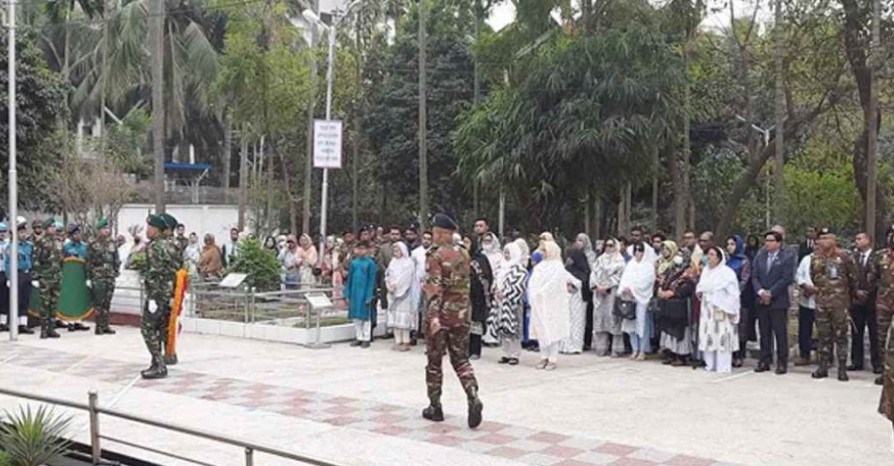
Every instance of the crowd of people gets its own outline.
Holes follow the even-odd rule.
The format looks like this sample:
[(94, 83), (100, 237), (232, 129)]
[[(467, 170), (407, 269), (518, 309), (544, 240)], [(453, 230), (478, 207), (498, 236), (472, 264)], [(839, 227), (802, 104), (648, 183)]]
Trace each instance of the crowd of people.
[[(470, 317), (472, 324), (469, 352), (472, 359), (479, 359), (483, 346), (501, 347), (500, 364), (518, 365), (523, 348), (540, 351), (539, 369), (556, 370), (559, 355), (589, 352), (602, 356), (642, 361), (658, 357), (670, 367), (693, 366), (724, 373), (744, 365), (748, 341), (759, 341), (760, 353), (754, 371), (787, 374), (789, 366), (788, 315), (792, 297), (798, 296), (799, 318), (797, 366), (816, 365), (812, 377), (823, 378), (836, 366), (838, 380), (848, 381), (847, 371), (864, 370), (864, 330), (869, 328), (871, 369), (881, 376), (885, 337), (894, 303), (881, 302), (894, 297), (888, 290), (887, 264), (894, 250), (873, 251), (870, 234), (857, 234), (853, 252), (840, 249), (833, 231), (811, 229), (800, 247), (784, 246), (784, 228), (777, 226), (764, 235), (731, 236), (720, 241), (710, 232), (684, 234), (681, 246), (661, 233), (648, 234), (643, 227), (634, 228), (629, 236), (592, 242), (583, 232), (564, 251), (550, 232), (530, 242), (522, 237), (508, 238), (505, 247), (484, 218), (478, 220), (471, 233), (454, 237), (467, 250), (471, 258)], [(406, 228), (363, 227), (356, 238), (351, 232), (327, 242), (323, 280), (331, 280), (350, 303), (349, 316), (356, 324), (355, 346), (369, 347), (378, 312), (385, 312), (386, 333), (395, 337), (394, 349), (405, 352), (416, 341), (423, 306), (421, 289), (425, 278), (425, 253), (431, 246), (431, 236), (412, 224)], [(850, 322), (854, 322), (852, 341), (848, 344)]]

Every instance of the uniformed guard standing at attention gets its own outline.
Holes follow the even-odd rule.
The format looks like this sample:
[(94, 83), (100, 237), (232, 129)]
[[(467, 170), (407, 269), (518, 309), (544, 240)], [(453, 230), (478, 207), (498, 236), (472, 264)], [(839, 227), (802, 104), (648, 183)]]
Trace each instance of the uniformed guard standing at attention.
[(855, 264), (852, 258), (838, 247), (836, 235), (828, 228), (820, 229), (818, 240), (818, 249), (811, 262), (811, 277), (816, 289), (816, 325), (819, 343), (819, 368), (811, 374), (813, 378), (824, 378), (828, 376), (828, 369), (832, 361), (832, 346), (834, 342), (838, 365), (838, 381), (848, 381), (847, 369), (849, 320), (848, 313), (856, 285), (857, 273)]
[(41, 328), (40, 339), (60, 337), (56, 331), (55, 314), (59, 301), (61, 291), (63, 258), (63, 244), (58, 238), (53, 218), (48, 218), (41, 224), (46, 234), (41, 234), (35, 245), (33, 263), (34, 278), (38, 285), (41, 302), (41, 311), (40, 320)]
[(889, 374), (890, 367), (885, 359), (891, 356), (891, 351), (894, 347), (888, 349), (888, 330), (892, 324), (892, 316), (894, 316), (894, 235), (888, 239), (887, 247), (876, 255), (872, 263), (871, 274), (877, 279), (876, 316), (878, 323), (878, 336), (883, 370), (883, 374), (875, 380), (876, 385), (882, 385), (885, 379)]
[(468, 355), (470, 331), (471, 304), (470, 299), (470, 258), (465, 249), (454, 244), (453, 235), (457, 228), (455, 221), (446, 214), (440, 213), (433, 218), (433, 234), (436, 247), (429, 251), (426, 261), (427, 275), (423, 289), (428, 303), (425, 319), (427, 354), (426, 379), (430, 406), (424, 409), (422, 414), (425, 419), (438, 422), (444, 420), (441, 402), (443, 377), (442, 362), (445, 352), (449, 354), (450, 361), (466, 393), (468, 401), (468, 424), (471, 429), (481, 425), (483, 405), (478, 396), (478, 385)]
[(167, 369), (162, 353), (163, 342), (167, 331), (167, 325), (174, 289), (174, 276), (169, 272), (172, 264), (178, 259), (171, 254), (172, 248), (162, 233), (168, 227), (164, 219), (158, 215), (151, 215), (147, 221), (147, 235), (150, 241), (146, 248), (146, 267), (143, 277), (146, 296), (141, 317), (141, 331), (144, 341), (151, 356), (151, 364), (149, 368), (141, 372), (141, 376), (146, 379), (159, 379), (167, 376)]
[(88, 246), (86, 274), (87, 274), (87, 285), (92, 291), (96, 316), (96, 323), (95, 334), (99, 335), (116, 333), (109, 325), (110, 306), (115, 287), (115, 280), (119, 274), (120, 266), (117, 244), (111, 237), (111, 231), (107, 219), (100, 219), (96, 226), (98, 235)]
[[(177, 271), (184, 267), (185, 258), (184, 255), (185, 250), (181, 248), (177, 239), (174, 235), (175, 228), (180, 225), (177, 219), (169, 214), (165, 213), (160, 215), (165, 224), (162, 234), (166, 241), (170, 256), (175, 259), (168, 262), (165, 274), (172, 280), (172, 291), (171, 298), (176, 284), (176, 277)], [(162, 332), (162, 349), (166, 366), (172, 366), (178, 364), (179, 361), (176, 353), (168, 354), (168, 339), (169, 335), (167, 331)], [(169, 311), (165, 318), (164, 325), (164, 329), (168, 329), (170, 324), (171, 313)]]

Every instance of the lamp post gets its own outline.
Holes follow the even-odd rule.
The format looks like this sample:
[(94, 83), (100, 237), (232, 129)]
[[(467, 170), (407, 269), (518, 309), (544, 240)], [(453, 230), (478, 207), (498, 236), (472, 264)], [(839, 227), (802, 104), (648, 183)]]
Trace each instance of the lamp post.
[(9, 166), (8, 172), (9, 188), (9, 212), (8, 219), (11, 236), (10, 251), (10, 268), (7, 272), (10, 285), (8, 326), (11, 341), (16, 341), (18, 336), (18, 304), (19, 296), (17, 284), (18, 280), (18, 255), (17, 194), (17, 174), (16, 163), (17, 159), (16, 122), (16, 23), (15, 0), (7, 0), (8, 54), (8, 114), (9, 146), (8, 150)]
[[(362, 0), (355, 0), (345, 7), (344, 13), (340, 17), (337, 11), (333, 12), (333, 20), (331, 25), (325, 25), (314, 11), (308, 9), (302, 10), (302, 16), (310, 23), (328, 32), (328, 53), (327, 76), (326, 113), (325, 117), (327, 121), (331, 120), (331, 115), (336, 39), (337, 28), (341, 20)], [(325, 250), (327, 226), (328, 186), (328, 173), (329, 169), (324, 167), (321, 194), (320, 244), (318, 258), (318, 265), (322, 267)]]

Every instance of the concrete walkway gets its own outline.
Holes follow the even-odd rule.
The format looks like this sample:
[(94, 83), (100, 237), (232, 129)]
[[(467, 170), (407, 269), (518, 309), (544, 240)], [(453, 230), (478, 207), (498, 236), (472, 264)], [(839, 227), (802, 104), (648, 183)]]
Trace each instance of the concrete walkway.
[[(876, 411), (880, 391), (869, 372), (853, 373), (850, 383), (811, 380), (807, 368), (786, 375), (754, 374), (749, 367), (730, 375), (709, 374), (703, 371), (585, 355), (561, 357), (556, 372), (534, 371), (537, 354), (526, 352), (519, 367), (497, 366), (498, 350), (485, 350), (485, 358), (475, 363), (487, 420), (477, 432), (465, 428), (465, 401), (460, 386), (445, 359), (445, 423), (431, 424), (418, 417), (426, 403), (423, 347), (404, 354), (390, 351), (391, 341), (377, 341), (367, 350), (338, 345), (326, 350), (311, 350), (291, 345), (185, 334), (181, 340), (181, 364), (171, 369), (168, 380), (142, 381), (138, 372), (147, 365), (147, 356), (137, 329), (120, 328), (118, 335), (99, 337), (85, 333), (67, 334), (55, 342), (24, 335), (18, 343), (0, 342), (0, 386), (84, 402), (89, 389), (99, 390), (101, 405), (183, 425), (224, 433), (344, 465), (543, 465), (584, 466), (609, 464), (618, 466), (821, 465), (894, 465), (889, 424)], [(103, 416), (101, 433), (213, 464), (244, 464), (239, 449)], [(103, 447), (152, 459), (166, 465), (188, 463), (141, 452), (107, 440)], [(86, 415), (74, 412), (77, 438), (86, 439)], [(0, 408), (11, 409), (24, 401), (0, 396)], [(295, 464), (259, 455), (256, 465)]]

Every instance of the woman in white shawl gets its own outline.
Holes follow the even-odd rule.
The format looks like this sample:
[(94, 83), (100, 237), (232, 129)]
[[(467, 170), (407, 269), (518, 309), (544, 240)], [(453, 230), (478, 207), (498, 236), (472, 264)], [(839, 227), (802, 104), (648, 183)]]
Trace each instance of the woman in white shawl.
[(406, 246), (403, 242), (398, 242), (393, 246), (392, 259), (385, 273), (385, 283), (388, 294), (387, 327), (394, 331), (395, 339), (394, 349), (400, 351), (410, 351), (410, 330), (415, 330), (417, 319), (412, 291), (416, 274), (414, 262), (410, 256)]
[(645, 247), (643, 243), (633, 245), (634, 258), (626, 265), (619, 284), (619, 298), (636, 302), (635, 319), (624, 319), (622, 323), (622, 331), (629, 335), (633, 350), (630, 359), (645, 361), (645, 354), (649, 349), (650, 335), (646, 334), (646, 322), (648, 305), (654, 294), (655, 274), (654, 263), (645, 257)]
[(300, 257), (299, 268), (300, 282), (303, 288), (311, 288), (315, 286), (316, 280), (313, 271), (317, 264), (318, 258), (317, 250), (313, 243), (312, 238), (307, 234), (302, 234), (299, 240), (299, 259)]
[(615, 297), (626, 263), (624, 258), (620, 251), (619, 242), (614, 238), (604, 241), (602, 254), (596, 259), (591, 272), (589, 285), (593, 291), (593, 321), (594, 343), (597, 355), (604, 356), (620, 357), (625, 351), (623, 335), (621, 328), (622, 319), (613, 315)]
[(699, 325), (699, 349), (703, 354), (706, 370), (727, 373), (732, 372), (732, 355), (739, 348), (738, 331), (740, 304), (740, 294), (738, 278), (735, 272), (725, 265), (725, 258), (721, 249), (715, 246), (707, 250), (707, 264), (701, 273), (696, 290), (701, 302)]
[(555, 242), (546, 240), (540, 243), (545, 257), (533, 270), (528, 286), (528, 293), (531, 310), (531, 320), (532, 338), (539, 340), (541, 359), (537, 369), (555, 370), (560, 343), (570, 334), (570, 299), (572, 294), (580, 290), (581, 282), (566, 270), (562, 261), (560, 248)]
[[(492, 286), (493, 289), (489, 290), (492, 296), (496, 293), (498, 285), (504, 274), (504, 254), (499, 240), (495, 234), (491, 232), (486, 232), (480, 240), (480, 244), (482, 252), (488, 261), (492, 275), (494, 278)], [(494, 332), (485, 330), (482, 337), (483, 342), (488, 345), (495, 345), (499, 343), (499, 339), (494, 339)], [(492, 307), (489, 313), (499, 312), (499, 308), (495, 302), (491, 302)]]

